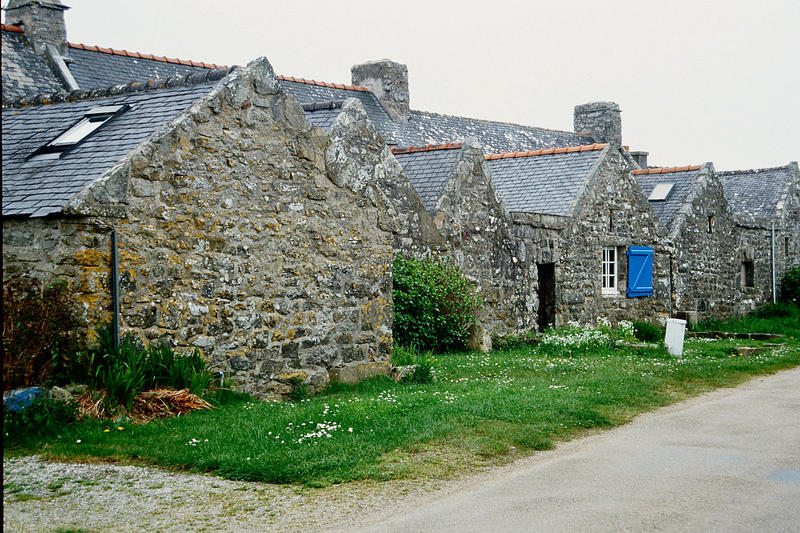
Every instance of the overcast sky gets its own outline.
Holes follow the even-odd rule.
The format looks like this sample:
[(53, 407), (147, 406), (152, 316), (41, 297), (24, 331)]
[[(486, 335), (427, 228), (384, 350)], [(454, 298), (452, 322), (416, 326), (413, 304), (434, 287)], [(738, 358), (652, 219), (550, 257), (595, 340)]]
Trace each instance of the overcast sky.
[(777, 166), (800, 158), (800, 0), (664, 0), (539, 2), (502, 0), (441, 2), (433, 0), (314, 2), (305, 1), (105, 0), (65, 0), (69, 41), (222, 64), (245, 64), (256, 56), (267, 56), (278, 74), (349, 84), (351, 64), (387, 57), (408, 65), (411, 108), (572, 131), (572, 107), (589, 101), (612, 100), (623, 110), (623, 142), (635, 150), (650, 151), (650, 164), (681, 165), (713, 161), (717, 169)]

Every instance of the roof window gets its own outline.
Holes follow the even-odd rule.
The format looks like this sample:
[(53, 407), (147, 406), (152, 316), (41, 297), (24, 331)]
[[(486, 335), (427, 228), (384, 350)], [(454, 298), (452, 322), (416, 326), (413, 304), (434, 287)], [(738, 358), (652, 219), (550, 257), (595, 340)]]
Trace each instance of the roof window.
[(93, 133), (110, 120), (131, 108), (128, 104), (104, 106), (95, 107), (86, 112), (82, 119), (42, 147), (35, 151), (28, 159), (35, 160), (58, 159), (66, 152), (86, 139)]
[(648, 198), (649, 201), (665, 201), (674, 187), (674, 183), (658, 183), (653, 189)]

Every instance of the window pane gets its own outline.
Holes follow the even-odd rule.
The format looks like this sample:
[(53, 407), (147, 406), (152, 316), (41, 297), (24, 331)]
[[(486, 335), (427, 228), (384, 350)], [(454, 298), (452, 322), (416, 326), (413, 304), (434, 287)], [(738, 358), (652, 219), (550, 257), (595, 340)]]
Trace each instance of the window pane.
[(79, 142), (103, 124), (111, 116), (104, 116), (100, 117), (92, 117), (83, 119), (54, 140), (50, 144), (50, 146), (70, 146)]

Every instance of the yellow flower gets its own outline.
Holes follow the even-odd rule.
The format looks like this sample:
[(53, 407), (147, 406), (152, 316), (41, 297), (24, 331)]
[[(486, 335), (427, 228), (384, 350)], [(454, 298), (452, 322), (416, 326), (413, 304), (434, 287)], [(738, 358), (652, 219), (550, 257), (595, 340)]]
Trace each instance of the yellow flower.
[(106, 428), (105, 430), (104, 428), (104, 433), (109, 432), (110, 432), (110, 429)]
[(121, 426), (117, 427), (117, 430), (122, 431), (124, 428)]

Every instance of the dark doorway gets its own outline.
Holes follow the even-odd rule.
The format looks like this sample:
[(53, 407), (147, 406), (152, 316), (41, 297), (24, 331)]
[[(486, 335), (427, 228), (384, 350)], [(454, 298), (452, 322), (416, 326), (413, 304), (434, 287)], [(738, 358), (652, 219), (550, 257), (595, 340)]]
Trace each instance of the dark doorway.
[(555, 321), (555, 263), (539, 263), (537, 266), (539, 287), (538, 292), (539, 305), (538, 312), (538, 322), (539, 330), (541, 331), (553, 325)]

